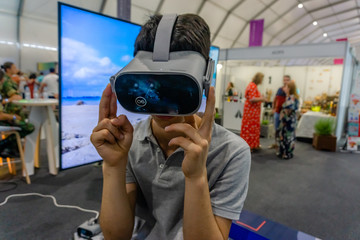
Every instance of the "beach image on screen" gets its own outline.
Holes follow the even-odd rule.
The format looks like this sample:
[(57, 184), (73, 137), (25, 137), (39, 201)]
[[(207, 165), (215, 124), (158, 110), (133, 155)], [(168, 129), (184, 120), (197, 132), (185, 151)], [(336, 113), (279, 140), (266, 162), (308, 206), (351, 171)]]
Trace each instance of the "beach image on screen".
[[(98, 120), (99, 104), (102, 92), (109, 82), (109, 78), (116, 73), (129, 62), (133, 58), (134, 44), (136, 38), (140, 30), (140, 26), (83, 10), (66, 5), (60, 5), (61, 9), (60, 23), (61, 31), (60, 38), (61, 44), (60, 55), (61, 113), (61, 169), (69, 168), (94, 162), (101, 160), (101, 158), (97, 153), (90, 141), (90, 136), (94, 127), (98, 124)], [(118, 114), (125, 113), (133, 124), (147, 117), (146, 115), (133, 114), (126, 112), (118, 103)]]

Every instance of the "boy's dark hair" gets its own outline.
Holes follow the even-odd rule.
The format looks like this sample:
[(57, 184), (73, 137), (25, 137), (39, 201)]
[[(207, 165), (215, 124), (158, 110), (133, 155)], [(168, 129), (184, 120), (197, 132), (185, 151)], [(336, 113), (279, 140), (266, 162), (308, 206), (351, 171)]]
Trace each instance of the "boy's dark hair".
[[(210, 32), (209, 28), (207, 24), (200, 16), (193, 14), (184, 14), (178, 16), (172, 34), (170, 48), (170, 52), (181, 51), (186, 51), (186, 50), (199, 52), (203, 55), (206, 60), (209, 58), (210, 44)], [(157, 28), (162, 17), (162, 15), (156, 15), (151, 17), (143, 26), (135, 42), (134, 57), (137, 52), (142, 50), (147, 51), (153, 52), (154, 46), (155, 37)]]
[(12, 62), (6, 62), (1, 66), (2, 70), (3, 68), (6, 73), (7, 69), (10, 69), (14, 63)]
[(55, 69), (53, 68), (51, 68), (49, 69), (50, 73), (54, 73), (55, 71)]

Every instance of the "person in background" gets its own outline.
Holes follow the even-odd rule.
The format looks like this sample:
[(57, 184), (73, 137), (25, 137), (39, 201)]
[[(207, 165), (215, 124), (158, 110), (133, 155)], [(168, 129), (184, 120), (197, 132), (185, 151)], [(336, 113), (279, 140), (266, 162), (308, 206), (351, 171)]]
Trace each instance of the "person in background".
[[(117, 100), (109, 83), (103, 92), (99, 107), (99, 121), (92, 134), (90, 139), (103, 160), (103, 190), (101, 206), (100, 223), (105, 239), (145, 239), (149, 240), (170, 239), (228, 239), (232, 221), (239, 218), (247, 193), (251, 156), (248, 146), (245, 141), (224, 128), (214, 123), (215, 101), (215, 92), (212, 86), (207, 97), (205, 113), (201, 119), (197, 114), (182, 116), (167, 116), (151, 115), (133, 127), (125, 115), (116, 116)], [(177, 17), (171, 38), (170, 51), (196, 51), (208, 61), (210, 48), (210, 29), (202, 18), (193, 14), (184, 14)], [(155, 34), (162, 16), (152, 16), (142, 28), (135, 42), (134, 56), (139, 51), (153, 51)]]
[(264, 74), (259, 72), (255, 74), (252, 80), (247, 87), (245, 91), (245, 99), (246, 99), (243, 112), (243, 116), (240, 135), (248, 144), (252, 151), (260, 148), (260, 122), (261, 102), (265, 102), (265, 97), (261, 95), (259, 91), (257, 86), (263, 82)]
[(31, 73), (29, 77), (29, 80), (27, 81), (27, 85), (30, 91), (30, 94), (31, 98), (34, 98), (34, 89), (36, 82), (36, 75), (35, 73)]
[[(280, 122), (280, 112), (282, 108), (282, 106), (286, 99), (286, 94), (284, 91), (285, 86), (291, 81), (291, 79), (290, 75), (284, 75), (283, 78), (283, 86), (279, 88), (276, 94), (272, 105), (274, 117), (275, 138), (276, 140), (278, 134), (278, 130)], [(275, 139), (275, 143), (269, 146), (270, 149), (274, 148), (276, 149), (279, 147), (278, 146)]]
[(232, 96), (237, 95), (235, 88), (234, 89), (234, 84), (231, 82), (229, 82), (227, 87), (226, 90), (226, 95), (228, 96)]
[(47, 90), (49, 98), (54, 98), (58, 99), (58, 87), (59, 89), (58, 82), (58, 76), (55, 72), (55, 70), (54, 68), (50, 68), (50, 73), (45, 76), (41, 84), (39, 91), (39, 95), (43, 93), (45, 87), (47, 87)]
[(36, 82), (38, 85), (41, 85), (42, 82), (44, 77), (44, 73), (42, 72), (41, 71), (38, 77), (37, 75)]
[(29, 80), (27, 76), (25, 76), (23, 72), (19, 71), (17, 74), (19, 79), (18, 86), (18, 87), (19, 92), (24, 100), (25, 97), (25, 88), (27, 85), (28, 80)]
[(18, 78), (13, 77), (18, 75), (17, 74), (19, 71), (16, 66), (13, 62), (5, 62), (1, 67), (5, 73), (4, 79), (4, 83), (5, 82), (9, 80), (13, 80), (18, 86)]
[[(23, 118), (17, 114), (11, 113), (7, 113), (4, 108), (2, 103), (1, 102), (3, 101), (0, 101), (0, 126), (11, 126), (20, 127), (21, 129), (19, 132), (21, 138), (22, 138), (29, 134), (34, 130), (34, 126), (30, 123), (25, 122)], [(11, 135), (6, 138), (0, 140), (0, 155), (3, 157), (7, 157), (18, 156), (18, 149), (15, 135)], [(0, 85), (3, 84), (5, 75), (3, 71), (0, 70)], [(0, 100), (2, 100), (2, 95), (0, 95)]]
[(18, 71), (15, 65), (16, 64), (14, 64), (10, 62), (6, 62), (0, 67), (4, 69), (6, 73), (4, 77), (4, 81), (2, 83), (0, 87), (0, 93), (2, 96), (2, 104), (4, 105), (5, 111), (6, 112), (11, 114), (15, 114), (19, 115), (22, 119), (26, 118), (22, 110), (22, 107), (13, 103), (12, 102), (12, 101), (17, 100), (21, 100), (22, 98), (18, 90), (18, 85), (12, 80), (11, 75), (16, 74)]
[(296, 90), (297, 89), (294, 81), (290, 81), (284, 88), (284, 92), (286, 93), (286, 101), (283, 103), (282, 108), (280, 115), (280, 121), (277, 140), (279, 145), (279, 150), (277, 156), (283, 159), (287, 160), (293, 158), (293, 153), (295, 146), (295, 140), (296, 118), (297, 120), (296, 114), (299, 104), (299, 100), (298, 102), (299, 97)]

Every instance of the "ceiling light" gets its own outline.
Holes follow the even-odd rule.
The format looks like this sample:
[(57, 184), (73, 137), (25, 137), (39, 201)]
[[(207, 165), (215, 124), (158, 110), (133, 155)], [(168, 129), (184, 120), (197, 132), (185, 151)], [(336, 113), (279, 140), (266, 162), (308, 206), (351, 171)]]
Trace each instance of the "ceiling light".
[(325, 33), (324, 32), (323, 37), (327, 37), (327, 33)]
[(221, 64), (217, 64), (217, 69), (219, 72), (221, 68), (222, 70), (223, 65)]
[(299, 9), (303, 8), (303, 4), (301, 2), (299, 5), (298, 3), (298, 8), (301, 8)]
[(315, 26), (318, 24), (317, 21), (314, 21), (313, 24)]

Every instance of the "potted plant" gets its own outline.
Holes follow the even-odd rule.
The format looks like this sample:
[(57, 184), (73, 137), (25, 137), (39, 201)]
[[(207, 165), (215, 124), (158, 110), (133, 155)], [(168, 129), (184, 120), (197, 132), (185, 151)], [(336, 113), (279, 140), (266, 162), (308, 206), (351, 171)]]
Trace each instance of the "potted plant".
[(315, 131), (312, 144), (315, 149), (318, 150), (328, 150), (334, 152), (336, 151), (336, 142), (337, 138), (333, 135), (334, 129), (334, 120), (329, 118), (323, 118), (325, 119), (320, 119), (316, 122), (314, 127)]
[(267, 138), (273, 137), (272, 136), (272, 134), (274, 131), (272, 127), (273, 125), (269, 123), (269, 120), (264, 120), (261, 122), (260, 135), (261, 136)]

